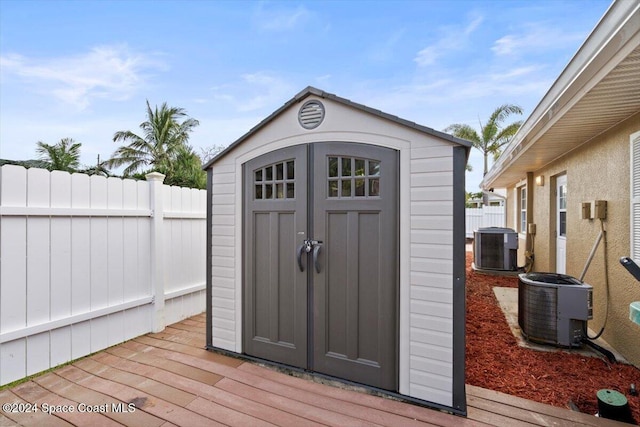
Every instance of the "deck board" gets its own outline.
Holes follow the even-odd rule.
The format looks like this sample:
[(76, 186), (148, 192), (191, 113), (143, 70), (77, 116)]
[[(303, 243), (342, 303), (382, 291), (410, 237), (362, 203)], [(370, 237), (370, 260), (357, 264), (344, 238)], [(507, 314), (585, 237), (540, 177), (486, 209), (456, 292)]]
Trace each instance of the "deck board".
[[(117, 412), (127, 404), (124, 402), (114, 402), (114, 399), (104, 394), (85, 388), (55, 374), (48, 374), (33, 380), (41, 386), (51, 392), (76, 402), (81, 402), (88, 405), (104, 407), (109, 409), (104, 415), (123, 425), (130, 426), (138, 426), (142, 425), (152, 427), (162, 425), (164, 421), (143, 411), (137, 411), (133, 413), (123, 412)], [(114, 408), (113, 404), (122, 405)]]
[(120, 401), (136, 403), (137, 410), (142, 410), (179, 426), (220, 426), (225, 425), (210, 418), (201, 415), (172, 403), (145, 393), (138, 389), (117, 383), (97, 376), (73, 366), (69, 366), (62, 369), (62, 375), (69, 379), (75, 378), (76, 381), (88, 388), (108, 395)]
[[(40, 411), (36, 412), (17, 412), (7, 413), (3, 411), (4, 420), (2, 425), (9, 425), (13, 426), (17, 424), (25, 426), (43, 426), (45, 425), (55, 427), (70, 427), (72, 424), (58, 417), (52, 417)], [(27, 403), (26, 401), (10, 390), (5, 389), (5, 390), (0, 391), (0, 403)]]
[(149, 354), (145, 355), (123, 346), (111, 350), (107, 350), (108, 353), (118, 356), (160, 369), (175, 373), (189, 378), (209, 384), (213, 384), (222, 379), (224, 377), (202, 369), (166, 359), (162, 359)]
[(589, 414), (574, 412), (569, 410), (548, 405), (495, 391), (473, 386), (467, 385), (467, 402), (469, 406), (477, 409), (494, 410), (498, 404), (502, 414), (508, 415), (514, 419), (518, 420), (527, 421), (536, 425), (547, 425), (570, 426), (576, 425), (600, 427), (614, 427), (626, 424), (606, 419), (598, 418)]
[[(27, 402), (37, 403), (41, 407), (49, 406), (50, 407), (76, 407), (79, 402), (75, 402), (71, 400), (50, 392), (33, 381), (21, 384), (13, 389), (15, 393)], [(56, 417), (60, 418), (74, 425), (85, 423), (88, 425), (99, 427), (112, 427), (122, 425), (100, 413), (82, 413), (77, 411), (71, 412), (60, 411), (55, 413)]]
[(76, 413), (48, 415), (41, 412), (26, 414), (0, 413), (0, 427), (9, 425), (42, 426), (137, 426), (178, 427), (227, 425), (232, 426), (429, 426), (574, 426), (578, 425), (611, 427), (627, 425), (519, 398), (490, 390), (467, 385), (468, 416), (464, 418), (424, 407), (367, 393), (353, 387), (336, 387), (309, 379), (307, 375), (289, 375), (259, 364), (204, 350), (206, 317), (202, 314), (167, 327), (163, 332), (148, 334), (82, 359), (13, 387), (0, 390), (0, 402), (29, 402), (76, 405), (80, 403), (94, 405), (135, 403), (136, 412)]
[(295, 426), (304, 424), (305, 420), (300, 417), (266, 406), (258, 404), (241, 396), (232, 394), (208, 384), (178, 375), (172, 372), (156, 369), (150, 366), (108, 354), (100, 356), (100, 360), (104, 363), (128, 372), (147, 376), (165, 384), (171, 385), (182, 390), (210, 400), (233, 410), (276, 424)]
[[(308, 380), (287, 375), (264, 368), (254, 364), (245, 363), (237, 369), (280, 383), (292, 386), (318, 395), (330, 397), (346, 402), (350, 402), (370, 408), (387, 412), (423, 422), (434, 425), (447, 425), (447, 422), (451, 422), (451, 415), (434, 410), (430, 411), (424, 411), (424, 408), (414, 405), (407, 405), (406, 403), (390, 399), (381, 399), (376, 396), (365, 393), (355, 393), (349, 390), (333, 387), (331, 387)], [(479, 424), (471, 420), (457, 417), (456, 421), (456, 425), (463, 426), (473, 426)]]

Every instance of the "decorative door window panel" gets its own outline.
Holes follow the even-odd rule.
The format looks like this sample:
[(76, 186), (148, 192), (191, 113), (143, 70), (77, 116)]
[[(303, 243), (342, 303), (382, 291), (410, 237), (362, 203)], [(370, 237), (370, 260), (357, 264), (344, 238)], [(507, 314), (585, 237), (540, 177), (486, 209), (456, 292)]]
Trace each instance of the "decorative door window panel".
[(260, 200), (285, 199), (295, 199), (295, 163), (292, 159), (287, 161), (276, 163), (254, 171), (254, 200)]
[(559, 214), (558, 228), (559, 236), (566, 237), (566, 223), (567, 193), (566, 184), (558, 186), (558, 216)]
[(381, 162), (377, 160), (354, 158), (350, 157), (328, 156), (328, 198), (353, 198), (380, 197)]

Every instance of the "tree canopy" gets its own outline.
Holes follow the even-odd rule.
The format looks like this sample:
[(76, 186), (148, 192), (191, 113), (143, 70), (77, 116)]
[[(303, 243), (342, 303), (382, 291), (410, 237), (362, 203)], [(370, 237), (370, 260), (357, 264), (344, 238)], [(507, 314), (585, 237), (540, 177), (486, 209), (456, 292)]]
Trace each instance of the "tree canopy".
[(37, 142), (36, 151), (41, 161), (45, 162), (48, 170), (58, 170), (70, 172), (74, 172), (80, 167), (80, 153), (81, 143), (76, 142), (71, 138), (63, 138), (57, 143), (52, 146), (41, 141)]
[(152, 108), (147, 99), (147, 120), (140, 124), (141, 136), (131, 131), (119, 131), (114, 134), (113, 141), (128, 144), (120, 146), (114, 153), (110, 159), (105, 162), (108, 167), (117, 167), (126, 166), (122, 173), (126, 177), (141, 173), (156, 171), (166, 175), (165, 183), (172, 185), (178, 185), (199, 188), (206, 188), (206, 174), (201, 169), (202, 162), (199, 157), (188, 144), (190, 134), (199, 124), (198, 120), (188, 117), (184, 109), (168, 106), (166, 102), (159, 107)]
[[(80, 149), (82, 144), (70, 138), (62, 138), (57, 144), (51, 145), (38, 141), (36, 149), (38, 160), (20, 161), (0, 160), (0, 165), (7, 163), (22, 165), (26, 167), (36, 167), (71, 172), (78, 172), (94, 175), (113, 176), (108, 168), (125, 166), (122, 176), (145, 180), (145, 174), (156, 171), (165, 175), (165, 184), (204, 189), (206, 185), (206, 174), (202, 169), (202, 159), (188, 143), (190, 134), (199, 124), (198, 120), (188, 117), (184, 109), (175, 107), (169, 107), (166, 102), (159, 107), (152, 108), (147, 99), (147, 120), (140, 124), (141, 133), (139, 135), (131, 131), (119, 131), (114, 134), (113, 141), (129, 144), (120, 146), (108, 160), (101, 162), (99, 154), (95, 165), (80, 167)], [(203, 156), (211, 157), (225, 147), (215, 146), (201, 152)]]
[(484, 165), (483, 174), (486, 174), (488, 170), (488, 155), (492, 154), (494, 160), (498, 158), (502, 151), (502, 147), (507, 144), (516, 133), (522, 124), (522, 121), (517, 121), (503, 127), (503, 123), (511, 114), (523, 114), (522, 108), (516, 105), (510, 104), (505, 104), (496, 108), (485, 125), (480, 122), (480, 132), (478, 133), (474, 128), (467, 124), (452, 124), (443, 130), (459, 138), (465, 139), (471, 142), (474, 147), (482, 152), (484, 157)]

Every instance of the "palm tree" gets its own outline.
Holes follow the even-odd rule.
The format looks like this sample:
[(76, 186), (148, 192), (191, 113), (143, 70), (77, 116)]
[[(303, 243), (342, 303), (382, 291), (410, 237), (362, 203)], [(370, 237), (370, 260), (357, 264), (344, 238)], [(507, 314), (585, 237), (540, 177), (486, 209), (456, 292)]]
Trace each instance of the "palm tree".
[[(173, 163), (172, 171), (166, 174), (165, 184), (193, 188), (206, 189), (207, 177), (206, 173), (202, 168), (202, 161), (199, 155), (195, 153), (191, 147), (186, 145), (180, 148)], [(159, 172), (166, 173), (160, 169)]]
[[(181, 108), (169, 107), (165, 101), (159, 108), (152, 109), (147, 99), (147, 120), (140, 125), (143, 132), (142, 137), (130, 131), (121, 131), (114, 133), (113, 142), (126, 142), (130, 144), (121, 146), (117, 149), (110, 159), (105, 162), (106, 166), (111, 168), (127, 165), (123, 172), (123, 176), (129, 176), (148, 167), (166, 174), (170, 173), (173, 169), (173, 163), (181, 149), (187, 145), (189, 134), (199, 123), (196, 119), (187, 118), (185, 110)], [(185, 121), (180, 122), (184, 117)]]
[(488, 170), (488, 155), (492, 154), (495, 161), (502, 151), (502, 147), (508, 143), (522, 125), (522, 121), (516, 121), (502, 128), (502, 123), (512, 114), (523, 114), (522, 108), (516, 105), (510, 104), (504, 104), (495, 109), (491, 115), (488, 121), (484, 127), (480, 121), (480, 135), (470, 126), (466, 124), (452, 124), (443, 130), (463, 139), (469, 140), (473, 146), (482, 152), (484, 157), (484, 175)]
[(111, 172), (105, 167), (106, 161), (100, 161), (100, 156), (98, 153), (96, 165), (92, 166), (84, 167), (86, 168), (80, 172), (90, 175), (98, 175), (107, 177), (111, 176)]
[(80, 151), (81, 143), (77, 143), (71, 138), (62, 138), (56, 145), (50, 145), (38, 140), (36, 151), (40, 159), (47, 163), (47, 169), (52, 170), (58, 170), (70, 172), (76, 171), (80, 164)]

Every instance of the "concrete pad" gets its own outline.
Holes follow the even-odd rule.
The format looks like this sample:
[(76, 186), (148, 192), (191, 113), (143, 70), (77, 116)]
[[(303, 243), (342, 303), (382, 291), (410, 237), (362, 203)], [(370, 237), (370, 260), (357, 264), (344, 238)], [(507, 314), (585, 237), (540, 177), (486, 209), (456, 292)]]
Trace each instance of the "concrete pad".
[[(564, 348), (530, 342), (523, 337), (521, 330), (518, 324), (518, 288), (498, 287), (494, 287), (493, 290), (499, 305), (513, 334), (517, 341), (519, 346), (538, 351), (555, 352), (563, 351), (563, 352), (579, 354), (589, 357), (603, 357), (603, 355), (597, 352), (587, 345), (580, 348)], [(592, 342), (612, 352), (619, 363), (629, 363), (605, 341), (601, 337)], [(588, 328), (588, 332), (590, 336), (595, 336), (597, 333)]]

